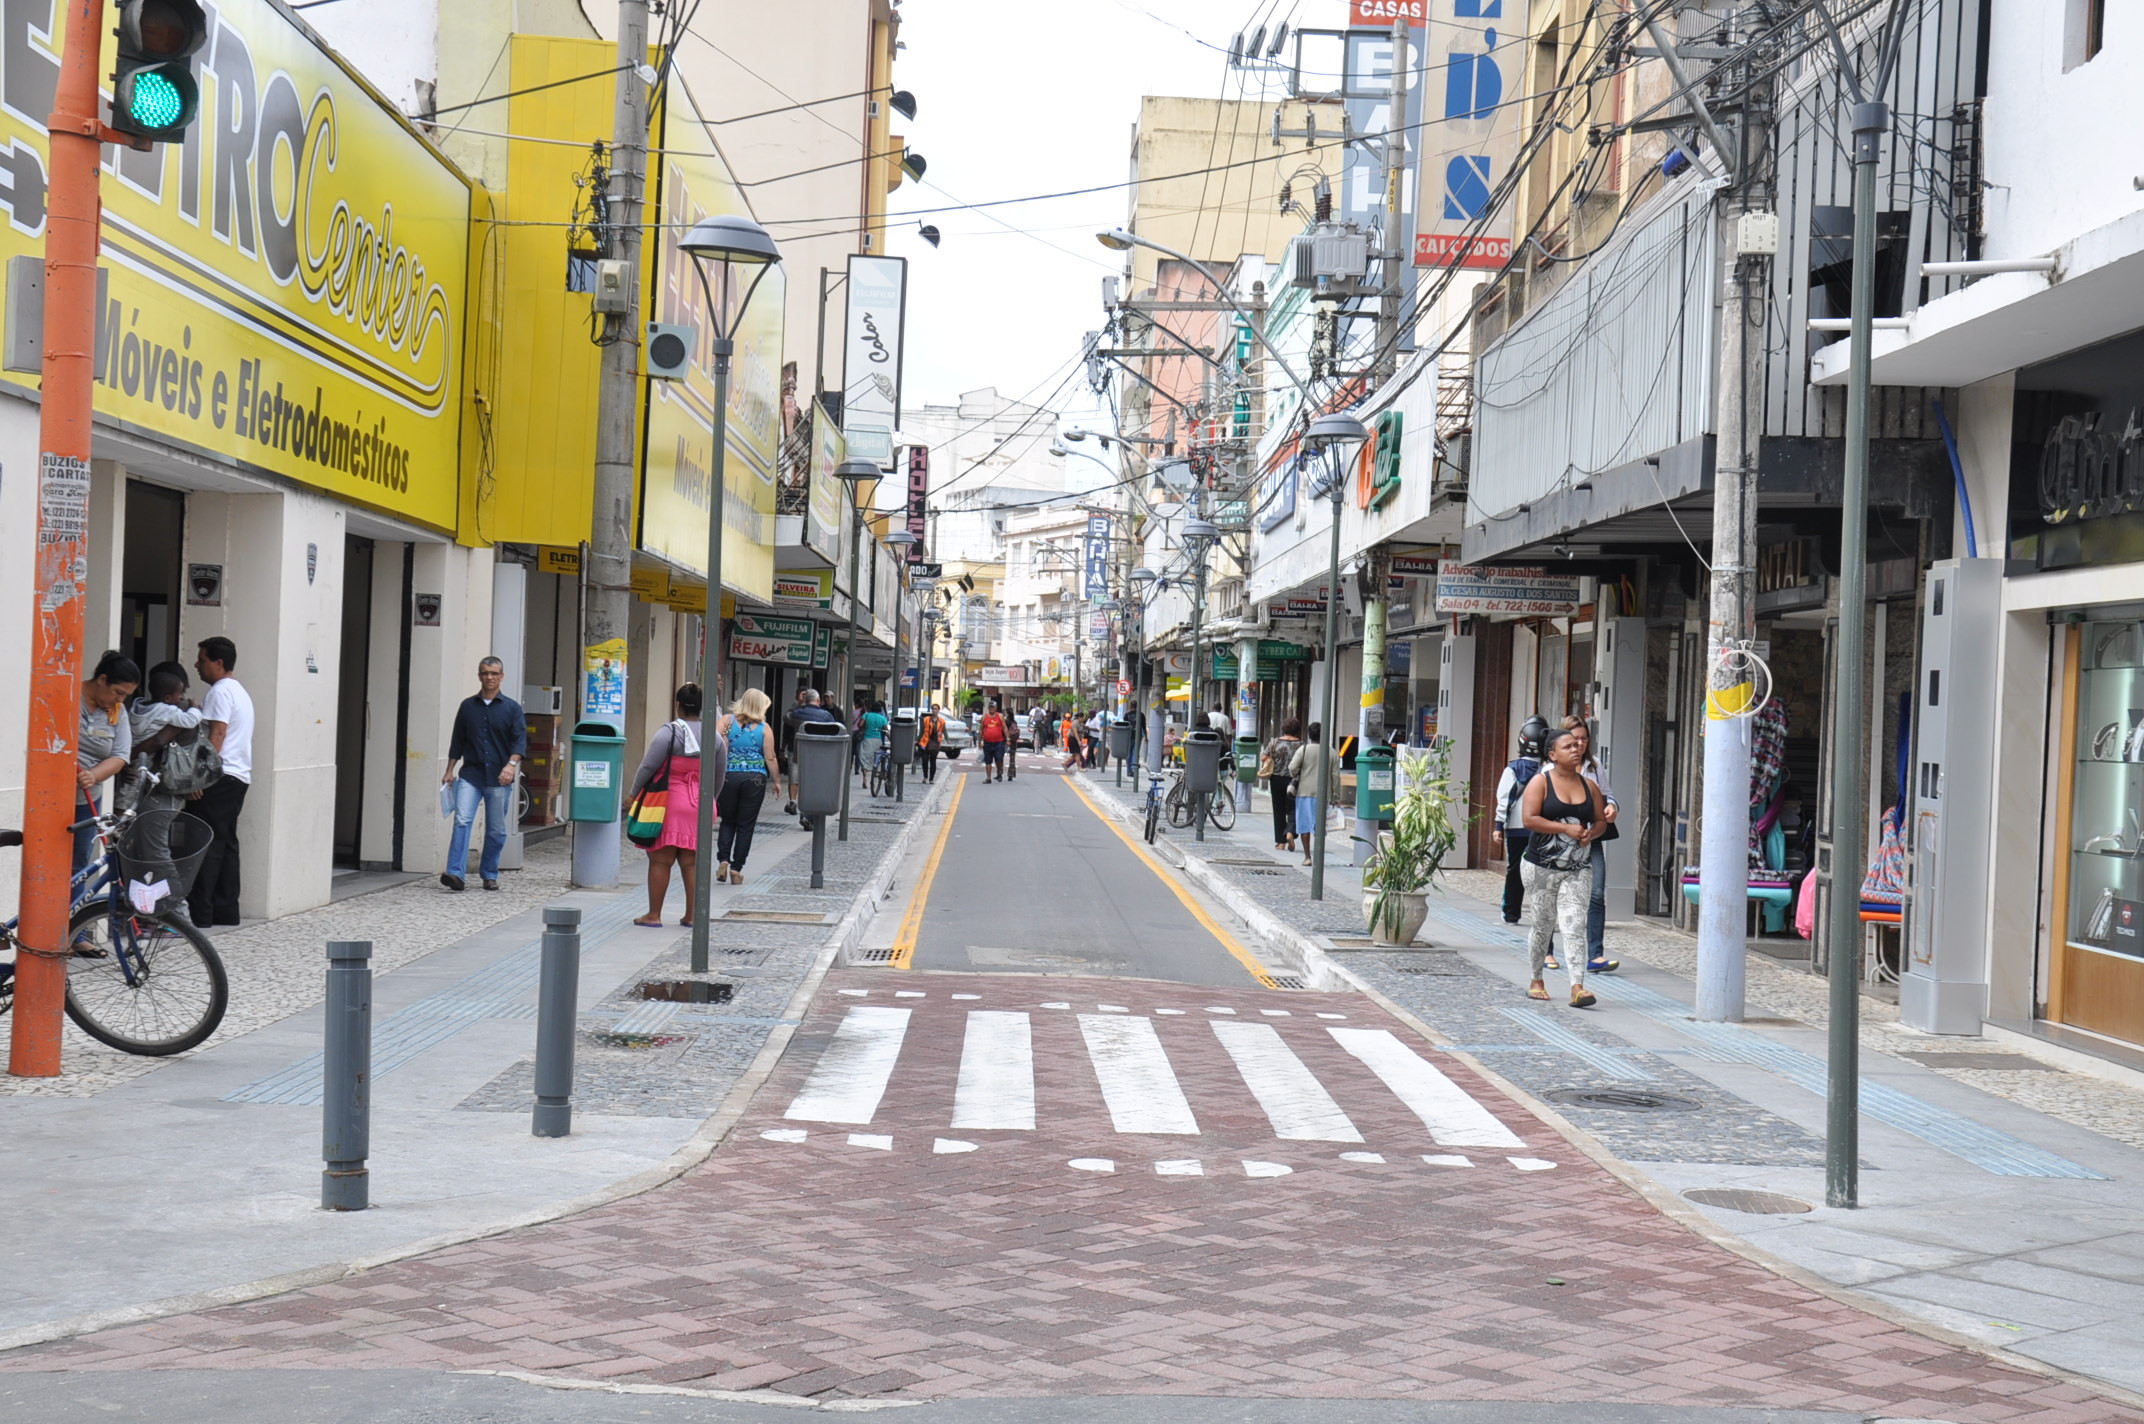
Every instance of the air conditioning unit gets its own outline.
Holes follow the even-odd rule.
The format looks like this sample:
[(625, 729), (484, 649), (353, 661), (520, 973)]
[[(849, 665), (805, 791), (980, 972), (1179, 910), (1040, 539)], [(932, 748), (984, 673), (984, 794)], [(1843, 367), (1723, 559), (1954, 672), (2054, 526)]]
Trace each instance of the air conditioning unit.
[(1290, 285), (1313, 292), (1314, 296), (1337, 299), (1370, 294), (1368, 234), (1350, 224), (1324, 223), (1292, 240)]

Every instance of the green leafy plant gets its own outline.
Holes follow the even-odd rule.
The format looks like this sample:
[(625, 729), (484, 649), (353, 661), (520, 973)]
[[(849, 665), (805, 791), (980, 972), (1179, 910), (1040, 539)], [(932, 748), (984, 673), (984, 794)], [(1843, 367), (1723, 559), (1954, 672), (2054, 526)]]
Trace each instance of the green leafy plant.
[(1381, 929), (1387, 939), (1397, 938), (1406, 909), (1404, 897), (1434, 888), (1443, 861), (1478, 813), (1467, 813), (1466, 783), (1454, 779), (1449, 744), (1441, 740), (1426, 749), (1397, 748), (1397, 764), (1403, 788), (1395, 799), (1392, 827), (1379, 835), (1377, 851), (1363, 869), (1363, 886), (1375, 893), (1370, 916), (1372, 930)]

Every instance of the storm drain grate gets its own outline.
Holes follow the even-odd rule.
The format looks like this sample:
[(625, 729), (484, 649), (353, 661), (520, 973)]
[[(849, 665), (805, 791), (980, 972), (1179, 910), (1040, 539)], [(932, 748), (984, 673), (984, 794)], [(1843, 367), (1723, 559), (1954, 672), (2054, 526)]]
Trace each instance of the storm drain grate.
[(1697, 1100), (1668, 1093), (1619, 1088), (1565, 1088), (1551, 1091), (1543, 1095), (1553, 1102), (1574, 1107), (1636, 1112), (1682, 1112), (1703, 1110), (1705, 1105)]
[(1305, 981), (1299, 976), (1269, 976), (1271, 987), (1288, 990), (1304, 990), (1308, 987)]
[(895, 954), (894, 948), (890, 946), (877, 947), (861, 947), (849, 955), (851, 963), (874, 964), (883, 964), (892, 962)]
[(1751, 1189), (1701, 1189), (1684, 1192), (1685, 1198), (1696, 1204), (1750, 1214), (1780, 1215), (1809, 1213), (1814, 1209), (1812, 1204), (1783, 1194)]
[(1219, 857), (1211, 859), (1210, 863), (1218, 865), (1270, 869), (1274, 868), (1274, 862), (1269, 859), (1234, 858)]
[(742, 921), (789, 924), (824, 925), (831, 922), (831, 916), (822, 913), (730, 909), (717, 918), (727, 921)]

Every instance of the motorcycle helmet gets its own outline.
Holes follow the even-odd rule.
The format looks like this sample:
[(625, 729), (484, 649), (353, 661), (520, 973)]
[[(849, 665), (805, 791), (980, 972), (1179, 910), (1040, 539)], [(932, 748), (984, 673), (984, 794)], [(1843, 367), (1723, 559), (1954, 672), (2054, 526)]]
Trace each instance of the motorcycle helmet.
[(1541, 755), (1544, 741), (1550, 729), (1545, 719), (1537, 715), (1530, 717), (1523, 723), (1519, 733), (1519, 753), (1522, 757), (1537, 758)]

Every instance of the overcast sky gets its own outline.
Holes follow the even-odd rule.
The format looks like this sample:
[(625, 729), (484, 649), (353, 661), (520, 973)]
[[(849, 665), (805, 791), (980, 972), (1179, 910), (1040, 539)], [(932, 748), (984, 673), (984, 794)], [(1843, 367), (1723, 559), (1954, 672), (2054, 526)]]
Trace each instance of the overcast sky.
[[(1141, 95), (1228, 96), (1243, 93), (1223, 51), (1234, 33), (1280, 20), (1328, 28), (1342, 22), (1341, 0), (1081, 0), (1055, 5), (1026, 0), (906, 0), (894, 82), (917, 96), (918, 118), (895, 124), (929, 166), (925, 184), (905, 183), (892, 199), (895, 213), (1123, 182), (1128, 175), (1130, 137)], [(889, 250), (911, 259), (905, 383), (909, 401), (950, 402), (962, 392), (993, 385), (1003, 394), (1045, 402), (1080, 349), (1081, 334), (1100, 325), (1101, 280), (1122, 269), (1121, 259), (1095, 243), (1093, 233), (1126, 222), (1129, 193), (1118, 188), (1089, 196), (919, 217), (943, 230), (943, 245), (935, 251), (917, 237), (913, 221), (893, 230)], [(1092, 412), (1096, 403), (1076, 373), (1055, 402), (1069, 411)]]

